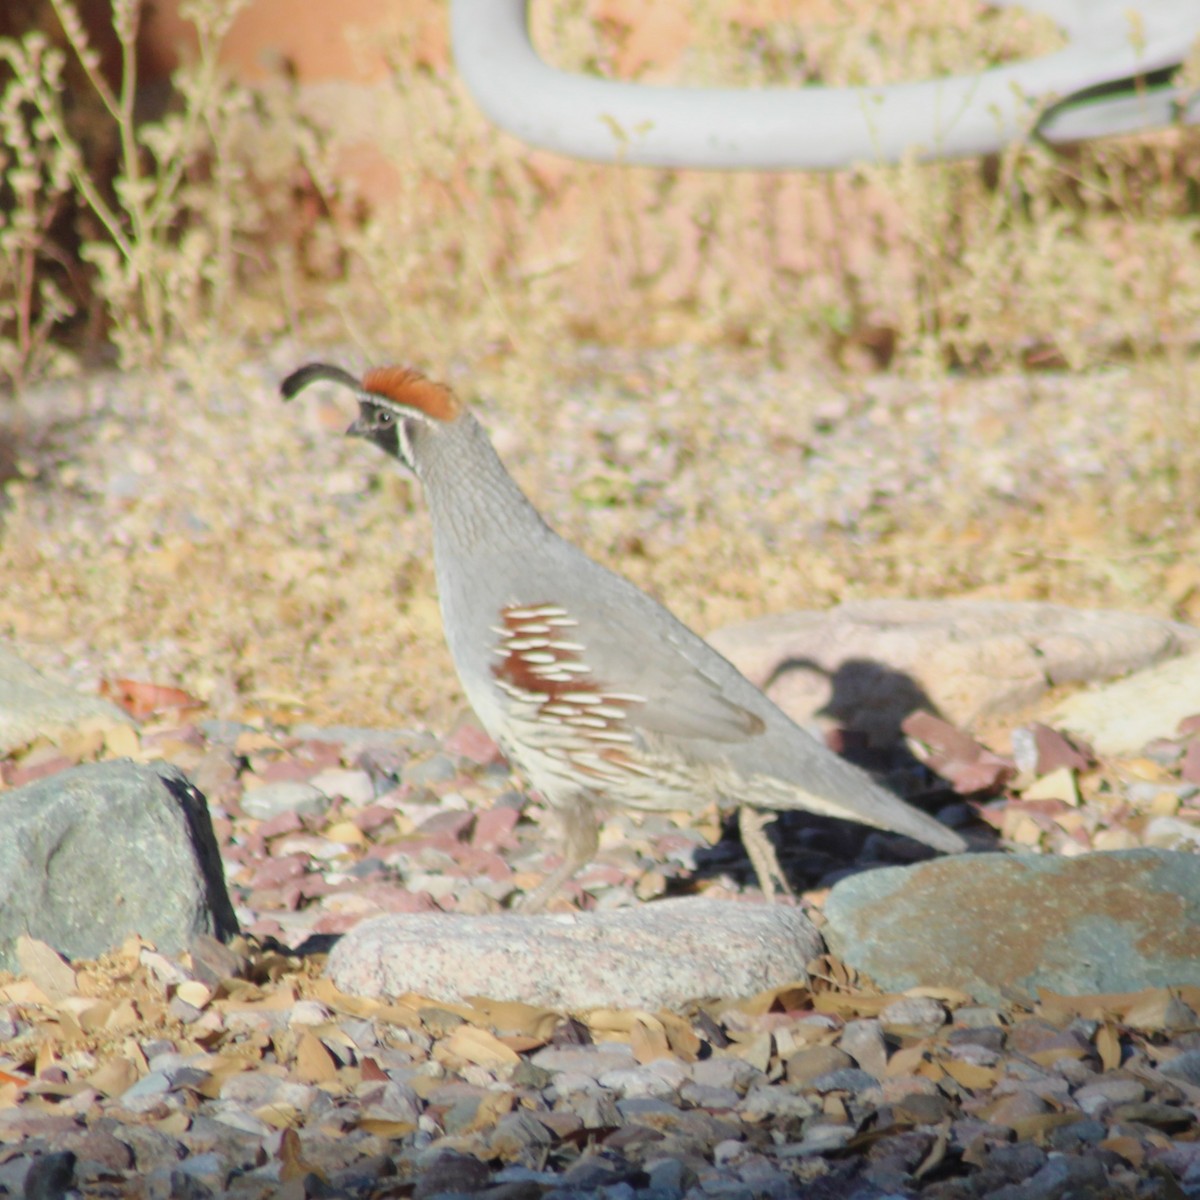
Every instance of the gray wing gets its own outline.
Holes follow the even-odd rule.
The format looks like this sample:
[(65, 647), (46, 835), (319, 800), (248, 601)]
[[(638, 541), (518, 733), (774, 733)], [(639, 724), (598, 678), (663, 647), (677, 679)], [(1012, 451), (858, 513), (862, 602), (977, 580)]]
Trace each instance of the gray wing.
[[(701, 638), (640, 592), (634, 592), (633, 603), (623, 595), (619, 603), (606, 605), (603, 612), (587, 611), (573, 612), (579, 622), (578, 637), (584, 645), (597, 682), (638, 697), (638, 703), (631, 704), (625, 717), (629, 724), (642, 732), (696, 742), (742, 743), (762, 736), (768, 726), (762, 711), (771, 703)], [(647, 647), (647, 624), (656, 635)]]

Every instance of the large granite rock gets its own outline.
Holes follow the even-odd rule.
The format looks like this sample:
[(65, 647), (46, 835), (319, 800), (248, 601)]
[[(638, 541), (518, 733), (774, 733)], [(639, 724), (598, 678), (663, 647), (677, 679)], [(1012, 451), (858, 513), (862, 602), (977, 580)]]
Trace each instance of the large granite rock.
[(1135, 849), (1068, 858), (1030, 855), (957, 855), (912, 866), (862, 872), (837, 883), (826, 901), (824, 935), (831, 950), (886, 990), (947, 986), (958, 988), (986, 1003), (1001, 1004), (1013, 992), (1035, 997), (1038, 987), (1066, 994), (1122, 992), (1172, 985), (1200, 985), (1200, 856), (1166, 850)]
[(1111, 679), (1200, 647), (1200, 631), (1183, 624), (1137, 614), (1072, 608), (1046, 603), (957, 600), (873, 600), (845, 604), (829, 611), (782, 614), (715, 631), (708, 640), (790, 715), (803, 724), (819, 715), (868, 734), (879, 745), (896, 739), (903, 718), (919, 707), (935, 711), (954, 724), (969, 726), (984, 718), (1023, 709), (1058, 685)]
[(0, 796), (0, 969), (16, 969), (15, 940), (23, 933), (44, 941), (68, 958), (92, 958), (121, 944), (128, 935), (137, 933), (168, 954), (182, 952), (199, 932), (227, 939), (237, 928), (205, 800), (175, 766), (116, 761), (76, 767)]
[(823, 951), (821, 939), (806, 917), (797, 908), (684, 898), (600, 913), (478, 917), (443, 914), (391, 914), (363, 922), (340, 939), (329, 959), (328, 974), (342, 991), (376, 997), (394, 997), (411, 991), (441, 1001), (461, 1001), (473, 995), (576, 1011), (602, 1007), (649, 1009), (676, 1008), (703, 997), (740, 998), (793, 981), (807, 981), (806, 963)]

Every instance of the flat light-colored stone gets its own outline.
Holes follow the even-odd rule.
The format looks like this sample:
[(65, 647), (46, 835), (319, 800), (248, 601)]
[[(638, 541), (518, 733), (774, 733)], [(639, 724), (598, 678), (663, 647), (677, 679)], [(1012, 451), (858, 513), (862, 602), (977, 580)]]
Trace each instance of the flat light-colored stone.
[(461, 1001), (473, 995), (575, 1011), (599, 1007), (678, 1008), (700, 997), (746, 997), (773, 986), (807, 979), (804, 965), (822, 950), (821, 938), (798, 908), (684, 898), (602, 913), (471, 917), (446, 914), (390, 914), (362, 923), (340, 939), (329, 958), (328, 974), (342, 991), (369, 996), (396, 996), (410, 991), (442, 1001)]
[(1116, 755), (1135, 753), (1155, 738), (1174, 736), (1182, 718), (1200, 713), (1200, 652), (1162, 663), (1100, 688), (1075, 694), (1059, 704), (1049, 718), (1052, 723), (1084, 738), (1101, 754)]
[(367, 805), (374, 799), (375, 793), (370, 775), (364, 770), (356, 770), (340, 768), (328, 768), (309, 779), (309, 784), (330, 798), (340, 796), (352, 805)]
[(1186, 625), (1143, 615), (1101, 610), (1079, 610), (1049, 603), (958, 600), (872, 600), (844, 604), (830, 611), (781, 614), (715, 631), (708, 641), (801, 724), (824, 716), (884, 743), (894, 740), (903, 718), (917, 708), (928, 708), (960, 726), (1025, 707), (1039, 700), (1054, 685), (1112, 679), (1200, 646), (1200, 631)]
[(133, 724), (131, 718), (120, 708), (98, 697), (84, 695), (50, 679), (26, 663), (8, 647), (0, 645), (0, 754), (6, 755), (42, 736), (49, 738), (90, 723), (103, 727)]
[(262, 820), (269, 820), (285, 812), (294, 812), (301, 815), (311, 815), (322, 812), (328, 807), (329, 797), (318, 787), (306, 782), (290, 780), (280, 780), (245, 791), (241, 801), (241, 806), (246, 815)]
[(1200, 855), (1141, 848), (1067, 858), (1033, 855), (958, 855), (912, 866), (860, 872), (835, 884), (826, 903), (824, 934), (832, 951), (887, 991), (901, 991), (916, 987), (954, 987), (990, 1005), (1005, 1002), (1009, 988), (1034, 997), (1040, 987), (1069, 995), (1135, 991), (1145, 988), (1200, 983)]

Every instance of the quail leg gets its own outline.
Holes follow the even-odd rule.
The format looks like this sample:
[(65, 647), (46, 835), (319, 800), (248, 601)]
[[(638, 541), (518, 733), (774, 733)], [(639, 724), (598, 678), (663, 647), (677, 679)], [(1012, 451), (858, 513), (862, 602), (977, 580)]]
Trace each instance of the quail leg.
[(599, 847), (599, 825), (594, 808), (587, 799), (579, 797), (555, 808), (562, 829), (564, 861), (536, 888), (525, 896), (519, 904), (522, 913), (539, 913), (573, 874), (593, 859)]
[(772, 844), (764, 829), (775, 819), (775, 813), (767, 813), (746, 805), (740, 805), (738, 815), (739, 831), (744, 847), (758, 878), (761, 890), (767, 900), (774, 900), (779, 893), (794, 898), (794, 894), (785, 877)]

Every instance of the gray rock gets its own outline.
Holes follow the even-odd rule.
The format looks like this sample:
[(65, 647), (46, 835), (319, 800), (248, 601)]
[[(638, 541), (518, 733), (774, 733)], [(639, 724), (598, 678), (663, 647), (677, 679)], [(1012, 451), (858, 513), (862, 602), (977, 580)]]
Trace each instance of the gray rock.
[(754, 1081), (762, 1076), (762, 1072), (744, 1060), (732, 1056), (726, 1057), (714, 1056), (691, 1064), (691, 1075), (696, 1083), (704, 1086), (728, 1088), (743, 1093)]
[(837, 1047), (850, 1056), (859, 1067), (878, 1079), (884, 1078), (888, 1053), (880, 1021), (876, 1019), (860, 1019), (846, 1022)]
[(461, 1001), (472, 994), (573, 1010), (601, 1007), (678, 1008), (699, 997), (746, 997), (772, 986), (807, 979), (804, 965), (820, 951), (821, 937), (798, 909), (688, 898), (599, 913), (470, 917), (447, 914), (391, 914), (361, 923), (339, 941), (328, 960), (328, 974), (342, 991), (369, 996), (394, 996), (411, 991), (443, 1001)]
[(133, 724), (131, 718), (120, 708), (96, 697), (84, 695), (51, 680), (26, 663), (6, 647), (0, 645), (0, 753), (5, 755), (40, 736), (51, 737), (92, 722), (102, 727)]
[(340, 796), (352, 805), (367, 805), (374, 799), (375, 791), (370, 775), (367, 771), (341, 768), (328, 768), (310, 778), (309, 782), (311, 786), (318, 789), (326, 796), (332, 798)]
[(886, 1032), (903, 1036), (930, 1036), (937, 1032), (945, 1022), (946, 1014), (941, 1005), (931, 997), (904, 997), (885, 1006), (879, 1013), (879, 1023)]
[(536, 1052), (530, 1060), (533, 1065), (545, 1071), (557, 1073), (566, 1072), (583, 1075), (598, 1081), (600, 1076), (611, 1071), (629, 1068), (635, 1063), (631, 1046), (621, 1043), (604, 1043), (583, 1045), (549, 1046)]
[(984, 1006), (965, 1006), (956, 1010), (954, 1014), (955, 1025), (970, 1029), (985, 1029), (999, 1027), (1003, 1024), (1002, 1016), (996, 1008)]
[(903, 868), (889, 868), (856, 874), (835, 884), (826, 904), (824, 933), (832, 951), (890, 992), (921, 986), (955, 986), (989, 1005), (1002, 1003), (1009, 988), (1035, 996), (1037, 987), (1068, 994), (1135, 991), (1146, 987), (1200, 984), (1200, 941), (1194, 934), (1200, 919), (1200, 856), (1156, 849), (1135, 849), (1067, 858), (1026, 855), (960, 855)]
[(1185, 850), (1191, 847), (1200, 847), (1200, 826), (1193, 821), (1186, 821), (1176, 817), (1164, 816), (1153, 817), (1143, 828), (1143, 840), (1148, 845)]
[(1094, 1082), (1079, 1088), (1074, 1094), (1073, 1098), (1083, 1112), (1091, 1116), (1105, 1108), (1119, 1104), (1140, 1102), (1145, 1098), (1146, 1089), (1139, 1081), (1130, 1078), (1102, 1077)]
[(981, 718), (1018, 710), (1038, 700), (1054, 685), (1112, 679), (1200, 646), (1200, 631), (1182, 624), (1136, 614), (1096, 610), (1078, 610), (1050, 603), (958, 600), (872, 600), (844, 604), (827, 612), (798, 612), (768, 617), (715, 631), (708, 640), (795, 719), (805, 723), (820, 714), (883, 743), (895, 739), (902, 719), (917, 707), (932, 708), (954, 724), (969, 725)]
[(24, 1195), (24, 1187), (26, 1179), (35, 1160), (32, 1154), (27, 1153), (13, 1156), (0, 1164), (0, 1188), (4, 1189), (3, 1195)]
[(788, 1082), (800, 1086), (809, 1086), (815, 1078), (837, 1070), (850, 1069), (853, 1065), (853, 1060), (846, 1051), (827, 1045), (819, 1045), (799, 1050), (787, 1060), (786, 1067)]
[(742, 1098), (738, 1092), (731, 1088), (713, 1086), (689, 1082), (680, 1089), (680, 1096), (689, 1106), (711, 1110), (736, 1108)]
[(120, 945), (131, 934), (138, 933), (167, 954), (180, 954), (199, 933), (228, 938), (238, 927), (225, 885), (220, 858), (205, 801), (176, 767), (163, 763), (142, 766), (125, 760), (80, 766), (0, 796), (0, 962), (0, 969), (16, 969), (15, 943), (21, 933), (40, 939), (68, 958), (93, 958)]
[(211, 1193), (219, 1194), (227, 1187), (232, 1171), (230, 1165), (216, 1152), (210, 1151), (185, 1158), (173, 1170), (173, 1176), (177, 1173), (205, 1185)]
[(1200, 1049), (1192, 1049), (1184, 1051), (1172, 1059), (1160, 1065), (1159, 1069), (1163, 1075), (1179, 1080), (1196, 1087), (1200, 1087)]
[(824, 1073), (811, 1080), (808, 1086), (818, 1092), (841, 1091), (857, 1092), (878, 1086), (878, 1081), (875, 1077), (855, 1066)]
[(602, 1086), (614, 1092), (620, 1099), (641, 1098), (670, 1098), (677, 1092), (678, 1088), (659, 1073), (649, 1070), (645, 1065), (631, 1068), (624, 1068), (604, 1073), (599, 1081)]
[(1200, 654), (1193, 654), (1142, 671), (1099, 689), (1074, 694), (1060, 704), (1048, 718), (1050, 723), (1083, 737), (1101, 754), (1116, 755), (1135, 753), (1154, 738), (1174, 736), (1182, 718), (1200, 713)]
[[(504, 1115), (497, 1123), (488, 1140), (488, 1149), (490, 1156), (509, 1162), (544, 1162), (554, 1139), (548, 1129), (527, 1110), (518, 1109)], [(528, 1166), (503, 1170), (497, 1173), (496, 1182), (518, 1181), (525, 1182), (517, 1173), (540, 1174), (530, 1171)]]
[(288, 780), (270, 783), (244, 792), (240, 803), (242, 810), (247, 816), (261, 820), (269, 820), (282, 813), (291, 811), (303, 815), (314, 815), (322, 812), (329, 806), (329, 799), (321, 789), (305, 782)]

